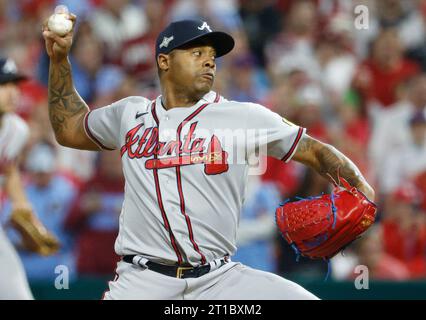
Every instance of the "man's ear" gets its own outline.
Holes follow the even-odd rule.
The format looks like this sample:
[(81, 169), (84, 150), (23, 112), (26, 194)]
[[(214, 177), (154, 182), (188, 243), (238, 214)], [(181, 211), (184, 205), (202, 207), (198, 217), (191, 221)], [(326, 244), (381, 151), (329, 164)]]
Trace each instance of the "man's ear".
[(159, 54), (157, 58), (157, 62), (160, 70), (165, 71), (167, 71), (169, 68), (170, 60), (170, 56), (167, 54)]

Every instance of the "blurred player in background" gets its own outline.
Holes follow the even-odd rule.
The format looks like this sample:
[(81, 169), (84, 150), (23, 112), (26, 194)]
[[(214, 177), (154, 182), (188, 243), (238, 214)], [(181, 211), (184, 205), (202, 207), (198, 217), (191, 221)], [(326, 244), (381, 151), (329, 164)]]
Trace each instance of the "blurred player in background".
[[(19, 96), (18, 82), (25, 80), (25, 76), (19, 73), (13, 60), (10, 59), (0, 58), (0, 180), (3, 191), (10, 200), (12, 205), (12, 210), (24, 212), (32, 212), (31, 206), (24, 192), (20, 176), (18, 162), (19, 157), (27, 141), (29, 134), (29, 130), (25, 122), (13, 112)], [(4, 231), (0, 227), (0, 263), (1, 267), (0, 280), (0, 299), (13, 299), (26, 300), (33, 299), (32, 294), (27, 281), (24, 269), (18, 256), (12, 245), (5, 235)], [(33, 230), (37, 229), (46, 231), (35, 216), (31, 215), (27, 221), (28, 230)], [(57, 244), (55, 238), (50, 238), (55, 247)], [(16, 214), (11, 219), (11, 223), (15, 223)]]

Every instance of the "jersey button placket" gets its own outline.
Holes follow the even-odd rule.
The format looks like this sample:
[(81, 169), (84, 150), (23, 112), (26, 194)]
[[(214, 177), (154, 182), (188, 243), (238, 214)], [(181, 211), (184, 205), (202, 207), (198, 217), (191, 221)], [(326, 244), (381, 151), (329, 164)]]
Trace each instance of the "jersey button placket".
[[(175, 197), (177, 196), (173, 181), (174, 181), (173, 177), (175, 170), (174, 168), (168, 168), (166, 169), (162, 169), (158, 171), (161, 178), (161, 182), (165, 191), (165, 200), (168, 200), (174, 202), (176, 201)], [(176, 139), (176, 127), (174, 129), (169, 115), (162, 115), (159, 127), (159, 142), (166, 144)], [(176, 215), (178, 212), (175, 206), (169, 204), (168, 210), (172, 215)], [(158, 158), (165, 158), (170, 157), (170, 155), (164, 154)]]

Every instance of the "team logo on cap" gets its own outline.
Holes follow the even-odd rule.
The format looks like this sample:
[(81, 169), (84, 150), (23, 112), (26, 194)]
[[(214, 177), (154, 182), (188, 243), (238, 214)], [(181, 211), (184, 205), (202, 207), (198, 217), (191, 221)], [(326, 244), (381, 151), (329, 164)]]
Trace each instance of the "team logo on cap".
[(167, 48), (169, 44), (174, 38), (174, 36), (170, 36), (172, 37), (164, 37), (162, 42), (159, 47), (160, 48), (166, 47)]
[(204, 22), (202, 26), (198, 27), (199, 30), (203, 30), (206, 29), (210, 32), (212, 32), (211, 28), (210, 27), (207, 23), (208, 22)]
[(9, 59), (8, 59), (4, 65), (2, 69), (3, 73), (7, 73), (12, 74), (10, 73), (15, 73), (17, 72), (17, 68), (16, 65), (13, 60)]

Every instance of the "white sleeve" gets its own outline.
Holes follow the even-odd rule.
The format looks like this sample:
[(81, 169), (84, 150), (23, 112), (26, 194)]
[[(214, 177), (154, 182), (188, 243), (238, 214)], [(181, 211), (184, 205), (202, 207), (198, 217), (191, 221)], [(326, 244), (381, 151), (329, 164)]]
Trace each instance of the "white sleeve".
[(298, 126), (290, 122), (276, 113), (261, 105), (249, 103), (247, 105), (248, 109), (247, 128), (255, 143), (250, 143), (255, 148), (249, 148), (249, 152), (253, 152), (264, 149), (267, 156), (271, 156), (286, 162), (290, 161), (296, 150), (298, 144), (305, 133), (306, 129)]
[(87, 136), (101, 149), (108, 150), (114, 150), (119, 148), (119, 136), (121, 125), (121, 120), (126, 104), (130, 98), (125, 98), (110, 105), (93, 110), (86, 114), (84, 121), (84, 125)]
[(9, 132), (6, 136), (11, 137), (5, 141), (3, 146), (4, 150), (2, 154), (3, 159), (8, 162), (13, 161), (19, 156), (21, 152), (28, 140), (29, 136), (29, 130), (28, 126), (25, 121), (16, 115), (10, 114), (6, 121), (10, 121), (10, 126), (7, 127)]
[(398, 149), (394, 153), (390, 153), (383, 163), (383, 168), (382, 173), (379, 177), (379, 181), (381, 185), (383, 192), (389, 194), (395, 191), (402, 183), (405, 171), (404, 169), (407, 162), (403, 160), (405, 160), (403, 149)]

